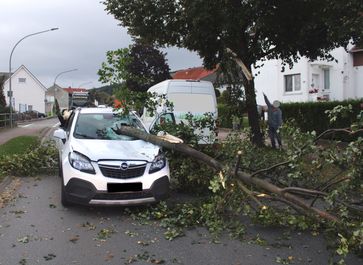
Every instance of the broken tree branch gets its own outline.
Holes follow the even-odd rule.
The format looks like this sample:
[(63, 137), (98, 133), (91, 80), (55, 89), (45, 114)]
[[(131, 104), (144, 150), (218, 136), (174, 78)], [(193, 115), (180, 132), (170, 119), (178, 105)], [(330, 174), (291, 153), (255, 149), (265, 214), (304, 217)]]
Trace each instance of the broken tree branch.
[(302, 188), (296, 187), (286, 187), (288, 188), (284, 188), (280, 191), (285, 192), (296, 193), (309, 195), (312, 196), (326, 196), (327, 194), (327, 193), (319, 191)]
[(245, 192), (259, 207), (260, 208), (264, 207), (264, 205), (253, 195), (252, 191), (247, 188), (240, 180), (237, 180), (237, 184), (243, 192)]
[(243, 62), (237, 55), (235, 52), (233, 52), (230, 48), (226, 48), (227, 52), (231, 53), (235, 62), (240, 66), (244, 75), (248, 81), (251, 81), (253, 78), (251, 73)]
[(259, 174), (263, 173), (267, 171), (269, 171), (278, 167), (286, 165), (290, 163), (292, 161), (288, 160), (290, 161), (285, 161), (271, 166), (271, 167), (266, 168), (256, 171), (250, 175), (252, 176), (250, 177), (253, 177)]

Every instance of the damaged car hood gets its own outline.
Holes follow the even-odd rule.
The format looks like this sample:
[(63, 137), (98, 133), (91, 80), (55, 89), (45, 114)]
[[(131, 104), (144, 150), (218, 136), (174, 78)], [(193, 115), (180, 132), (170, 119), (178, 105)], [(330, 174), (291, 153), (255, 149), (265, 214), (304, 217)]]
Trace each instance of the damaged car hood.
[(87, 154), (90, 160), (94, 161), (105, 160), (144, 160), (150, 162), (153, 160), (158, 153), (160, 148), (153, 144), (140, 140), (125, 141), (121, 140), (99, 140), (85, 139), (81, 139), (72, 142), (72, 150), (83, 154)]

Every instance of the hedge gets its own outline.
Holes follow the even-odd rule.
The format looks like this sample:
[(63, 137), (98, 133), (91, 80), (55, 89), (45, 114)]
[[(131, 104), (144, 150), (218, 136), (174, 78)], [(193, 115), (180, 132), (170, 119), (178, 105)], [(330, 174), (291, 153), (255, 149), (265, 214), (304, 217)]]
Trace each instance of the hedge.
[[(283, 119), (286, 123), (286, 121), (293, 120), (295, 125), (299, 127), (303, 132), (312, 131), (316, 131), (318, 134), (328, 129), (333, 128), (343, 128), (350, 127), (351, 124), (357, 120), (357, 116), (361, 110), (361, 104), (363, 101), (363, 99), (359, 99), (357, 100), (334, 101), (324, 102), (316, 102), (294, 103), (285, 103), (281, 105), (281, 109), (283, 114)], [(327, 110), (331, 110), (335, 107), (339, 105), (347, 106), (350, 104), (352, 107), (352, 112), (346, 115), (339, 117), (332, 125), (329, 121), (328, 115), (324, 112)]]

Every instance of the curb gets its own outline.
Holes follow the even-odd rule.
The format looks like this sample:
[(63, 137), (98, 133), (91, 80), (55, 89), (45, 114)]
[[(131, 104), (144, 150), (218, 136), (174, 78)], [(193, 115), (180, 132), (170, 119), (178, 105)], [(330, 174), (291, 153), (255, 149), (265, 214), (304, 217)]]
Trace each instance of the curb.
[(49, 127), (46, 128), (41, 132), (39, 136), (41, 139), (41, 143), (44, 143), (47, 139), (51, 139), (51, 134), (53, 130), (53, 128)]
[(4, 178), (0, 183), (0, 193), (2, 193), (8, 185), (12, 182), (12, 178), (8, 176)]

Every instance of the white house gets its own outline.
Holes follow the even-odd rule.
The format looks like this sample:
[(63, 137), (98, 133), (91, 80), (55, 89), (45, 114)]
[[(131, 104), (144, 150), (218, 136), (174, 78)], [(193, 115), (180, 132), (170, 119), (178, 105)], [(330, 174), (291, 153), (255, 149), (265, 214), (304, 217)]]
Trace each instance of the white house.
[(288, 65), (282, 73), (281, 60), (270, 60), (265, 62), (262, 68), (254, 71), (255, 77), (255, 85), (258, 104), (264, 104), (262, 92), (264, 93), (272, 100), (278, 99), (282, 102), (297, 102), (352, 99), (363, 98), (363, 50), (355, 47), (346, 52), (344, 48), (337, 48), (330, 53), (338, 61), (326, 61), (322, 60), (314, 61), (310, 61), (306, 58), (301, 58), (290, 70)]
[[(37, 111), (45, 114), (45, 96), (46, 88), (24, 65), (22, 65), (11, 75), (11, 86), (13, 93), (12, 102), (12, 106), (14, 110), (19, 112), (32, 111)], [(6, 100), (7, 105), (9, 105), (9, 99), (8, 95), (9, 87), (9, 79), (7, 79), (4, 84), (4, 93)]]
[[(326, 61), (322, 60), (316, 61), (310, 61), (306, 58), (301, 58), (290, 70), (287, 64), (283, 73), (281, 60), (273, 60), (265, 61), (262, 67), (253, 70), (257, 100), (257, 104), (264, 105), (263, 92), (267, 95), (270, 100), (278, 100), (282, 102), (298, 102), (353, 99), (363, 98), (363, 49), (351, 46), (349, 52), (346, 52), (344, 48), (337, 48), (330, 53), (337, 61)], [(196, 67), (183, 70), (177, 71), (171, 76), (176, 79), (188, 79), (216, 81), (216, 69), (210, 71), (200, 67)], [(219, 87), (219, 90), (224, 90), (225, 86)]]

